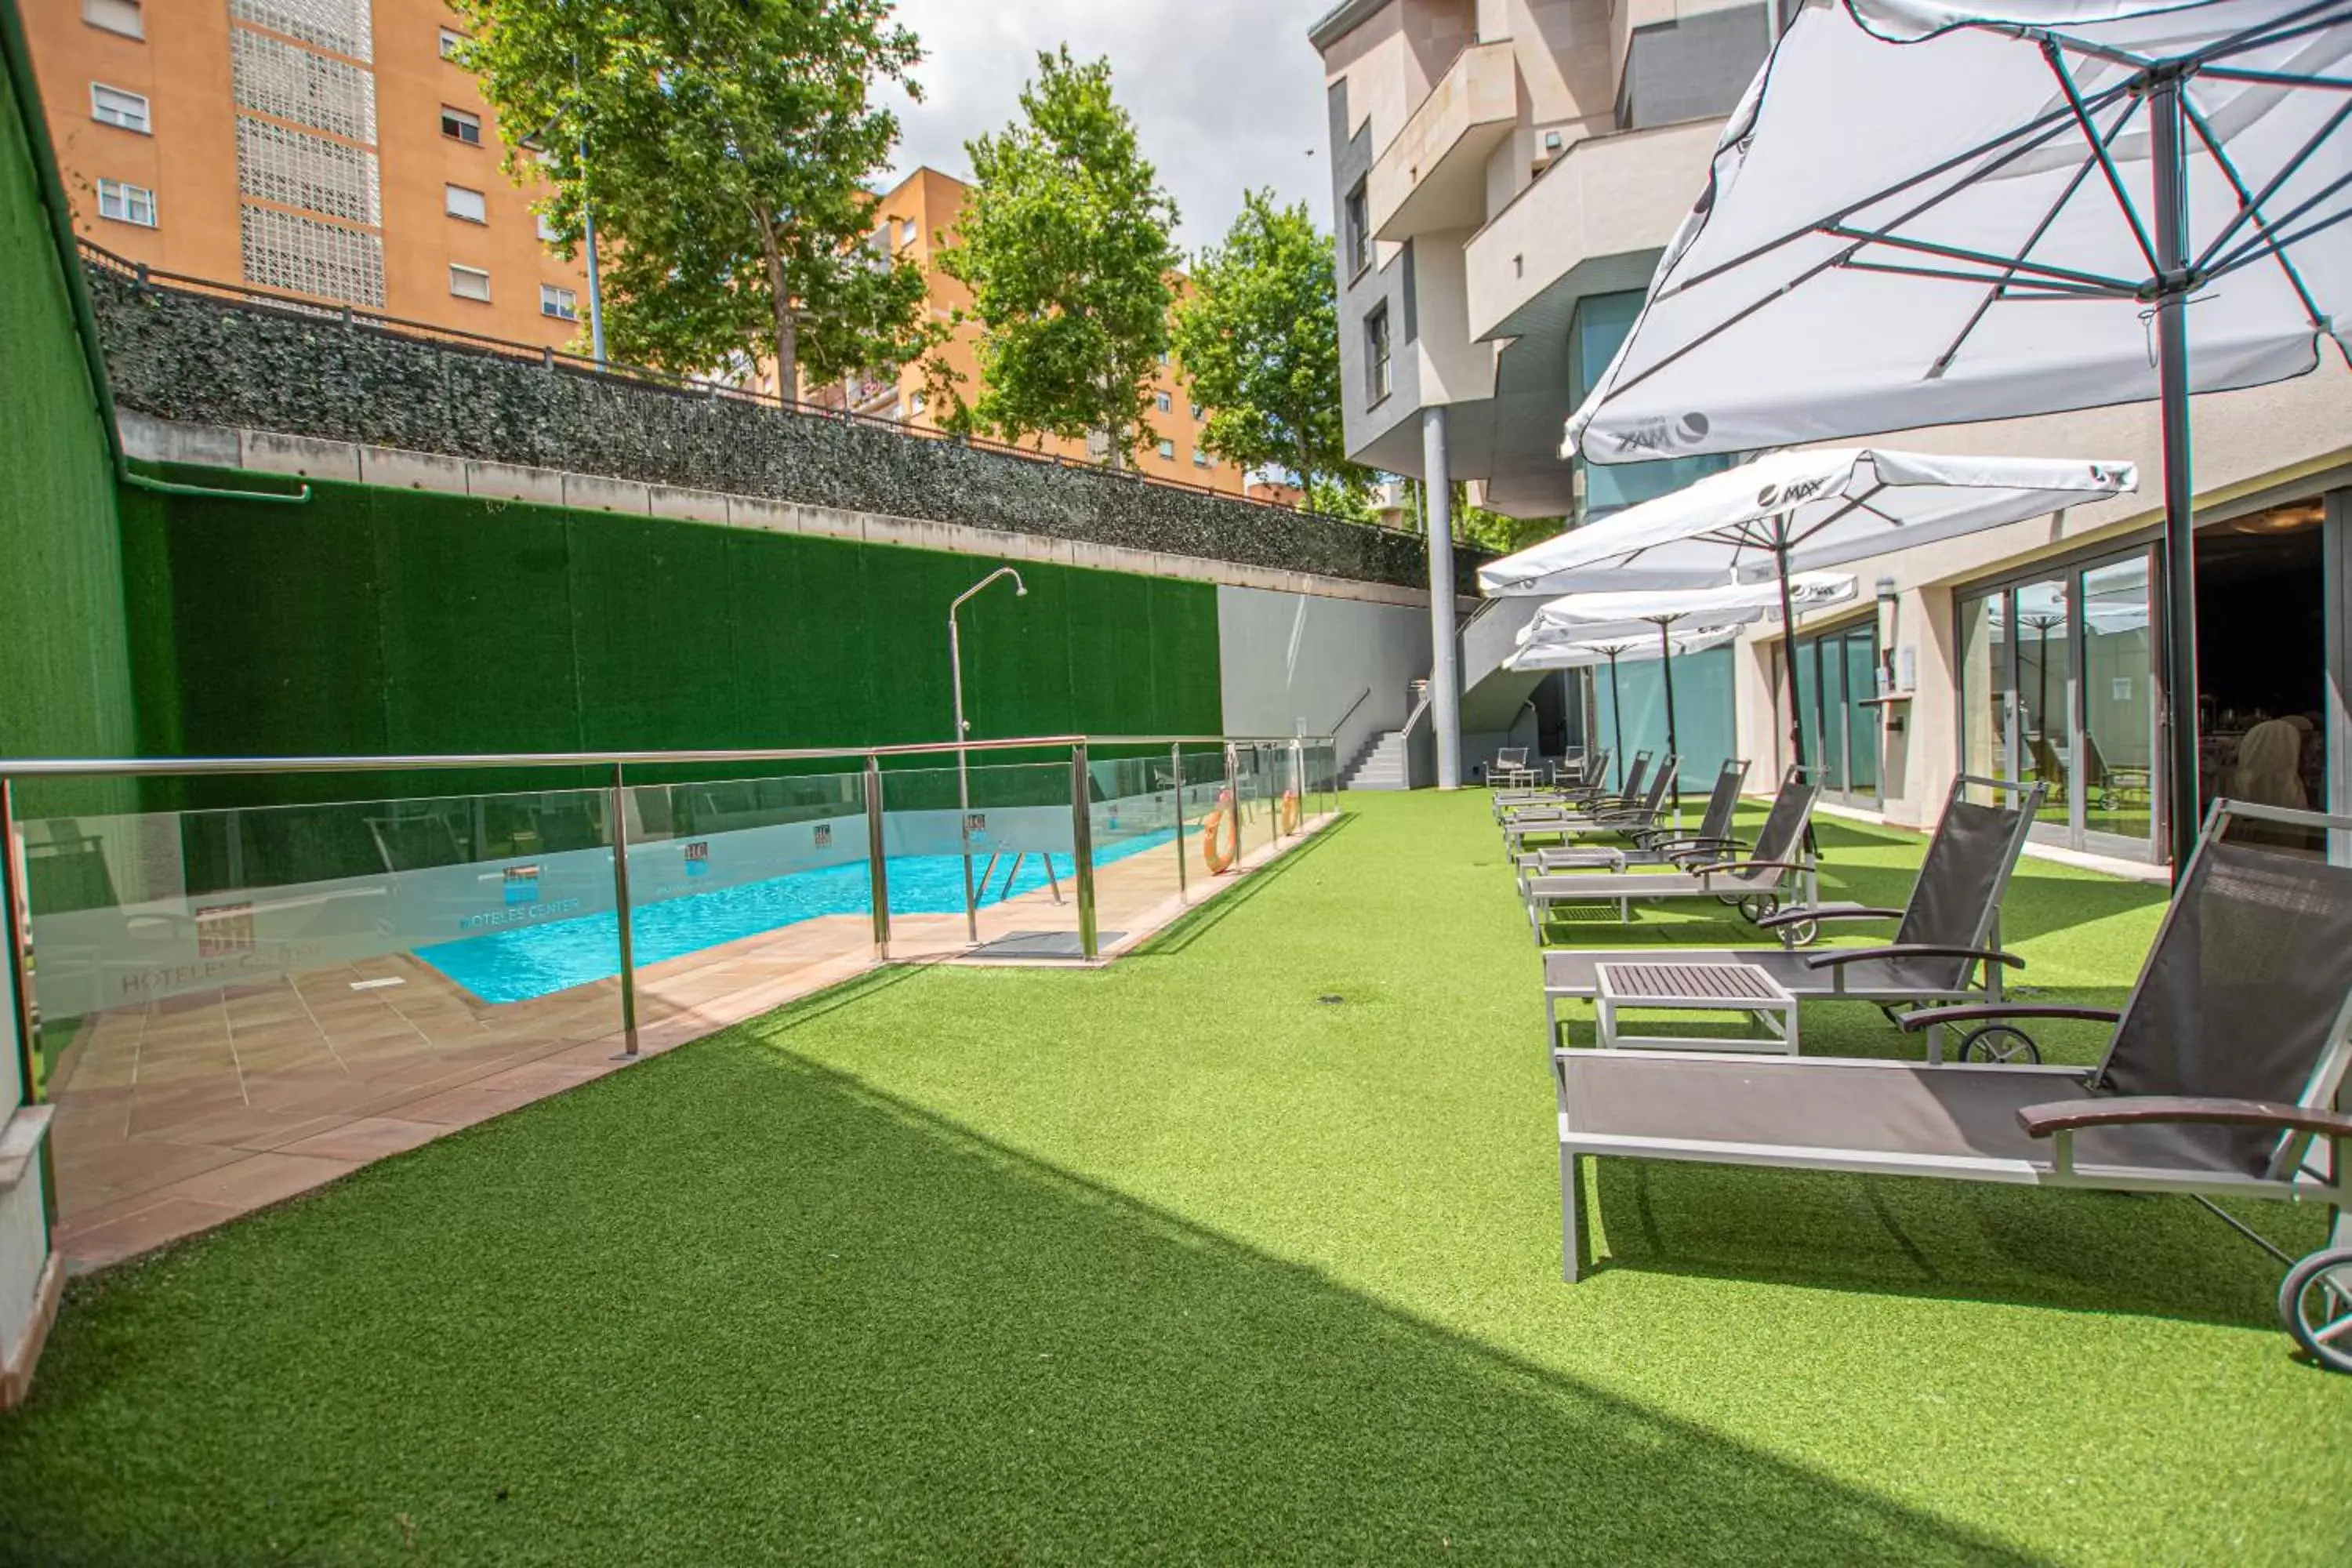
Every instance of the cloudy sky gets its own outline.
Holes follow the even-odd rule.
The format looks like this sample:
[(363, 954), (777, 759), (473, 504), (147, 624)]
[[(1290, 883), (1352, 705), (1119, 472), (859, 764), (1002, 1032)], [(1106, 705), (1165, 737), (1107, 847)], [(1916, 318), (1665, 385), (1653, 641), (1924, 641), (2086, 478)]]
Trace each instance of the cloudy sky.
[(1244, 188), (1270, 184), (1287, 201), (1305, 199), (1328, 230), (1330, 205), (1322, 68), (1305, 31), (1335, 0), (899, 0), (899, 16), (922, 38), (928, 58), (918, 71), (925, 100), (901, 106), (900, 173), (924, 163), (968, 179), (965, 141), (1013, 120), (1022, 85), (1034, 75), (1036, 53), (1066, 41), (1076, 58), (1108, 57), (1118, 97), (1137, 122), (1141, 145), (1181, 211), (1178, 241), (1188, 254), (1219, 239), (1237, 212)]

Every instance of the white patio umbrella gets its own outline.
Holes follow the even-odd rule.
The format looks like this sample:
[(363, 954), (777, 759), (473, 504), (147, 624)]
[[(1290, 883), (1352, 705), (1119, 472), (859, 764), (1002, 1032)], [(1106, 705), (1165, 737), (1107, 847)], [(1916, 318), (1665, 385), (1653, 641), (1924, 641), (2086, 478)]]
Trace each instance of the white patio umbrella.
[(1523, 630), (1520, 644), (1504, 661), (1505, 668), (1522, 671), (1595, 668), (1605, 662), (1610, 673), (1612, 728), (1612, 765), (1621, 788), (1625, 763), (1622, 732), (1622, 702), (1617, 679), (1620, 658), (1664, 659), (1662, 674), (1667, 686), (1669, 712), (1669, 751), (1673, 750), (1671, 707), (1671, 660), (1674, 656), (1697, 652), (1727, 644), (1738, 635), (1736, 627), (1701, 627), (1651, 641), (1646, 630), (1640, 636), (1586, 636), (1558, 630), (1530, 637)]
[(1706, 191), (1664, 254), (1642, 315), (1601, 383), (1569, 424), (1570, 446), (1599, 463), (1738, 450), (2159, 398), (2167, 519), (2166, 658), (2176, 868), (2197, 833), (2194, 576), (2188, 399), (2192, 392), (2252, 386), (2313, 370), (2328, 338), (2352, 348), (2352, 4), (2345, 0), (1849, 0), (1800, 12), (1723, 131)]
[[(2137, 488), (2137, 473), (2130, 462), (1949, 456), (1864, 448), (1779, 451), (1561, 534), (1479, 569), (1481, 586), (1495, 595), (1759, 583), (1773, 585), (1785, 624), (1795, 617), (1794, 583), (1808, 571), (2024, 520)], [(1790, 658), (1791, 756), (1805, 763), (1794, 658)]]
[(1669, 754), (1680, 755), (1673, 677), (1672, 635), (1675, 627), (1706, 628), (1698, 635), (1724, 640), (1714, 634), (1790, 613), (1796, 605), (1828, 605), (1853, 600), (1856, 592), (1856, 580), (1850, 574), (1814, 573), (1790, 577), (1784, 600), (1781, 584), (1733, 584), (1697, 589), (1571, 593), (1545, 605), (1520, 633), (1522, 644), (1556, 636), (1565, 638), (1619, 639), (1653, 628), (1660, 649)]

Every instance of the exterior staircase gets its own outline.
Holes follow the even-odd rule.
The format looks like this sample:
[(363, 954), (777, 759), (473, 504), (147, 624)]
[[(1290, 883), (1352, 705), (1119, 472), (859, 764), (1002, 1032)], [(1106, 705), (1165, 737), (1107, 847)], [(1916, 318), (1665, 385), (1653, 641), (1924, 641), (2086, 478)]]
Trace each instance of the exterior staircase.
[(1342, 771), (1340, 780), (1341, 790), (1402, 791), (1411, 788), (1409, 740), (1403, 730), (1375, 732)]

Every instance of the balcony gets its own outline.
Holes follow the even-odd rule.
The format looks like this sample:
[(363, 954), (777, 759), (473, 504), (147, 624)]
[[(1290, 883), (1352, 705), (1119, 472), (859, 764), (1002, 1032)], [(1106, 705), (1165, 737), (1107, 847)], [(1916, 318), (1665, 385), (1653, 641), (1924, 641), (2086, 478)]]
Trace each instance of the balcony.
[(1511, 42), (1505, 40), (1465, 48), (1374, 163), (1366, 186), (1370, 223), (1375, 238), (1396, 243), (1423, 233), (1478, 227), (1486, 218), (1486, 164), (1495, 149), (1512, 134), (1522, 118), (1521, 92)]

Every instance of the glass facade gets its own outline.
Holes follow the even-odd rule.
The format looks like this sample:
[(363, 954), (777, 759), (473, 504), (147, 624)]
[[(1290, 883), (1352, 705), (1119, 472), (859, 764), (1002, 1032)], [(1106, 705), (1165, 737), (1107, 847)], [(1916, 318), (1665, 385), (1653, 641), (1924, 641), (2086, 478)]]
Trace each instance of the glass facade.
[(1870, 700), (1878, 693), (1879, 644), (1877, 625), (1872, 622), (1798, 640), (1797, 650), (1801, 716), (1808, 762), (1820, 768), (1825, 791), (1851, 805), (1876, 805), (1880, 792), (1880, 709)]
[[(1682, 795), (1705, 794), (1724, 761), (1736, 753), (1734, 692), (1734, 647), (1722, 647), (1675, 657), (1672, 668), (1676, 737), (1681, 748), (1680, 786)], [(1668, 752), (1664, 670), (1659, 658), (1620, 658), (1613, 685), (1609, 667), (1605, 663), (1591, 669), (1598, 717), (1593, 743), (1610, 747), (1618, 755), (1620, 768), (1637, 752), (1647, 750), (1662, 760)]]
[(2151, 555), (2140, 550), (2128, 555), (2037, 576), (1958, 601), (1961, 768), (1968, 773), (2046, 786), (2035, 837), (2075, 847), (2146, 858), (2157, 856), (2155, 805), (2156, 654)]
[[(1672, 458), (1635, 464), (1591, 464), (1578, 458), (1575, 466), (1580, 479), (1574, 526), (1673, 491), (1732, 465), (1728, 455)], [(1631, 331), (1645, 299), (1641, 290), (1587, 296), (1579, 301), (1570, 329), (1570, 404), (1579, 407), (1599, 382)]]

